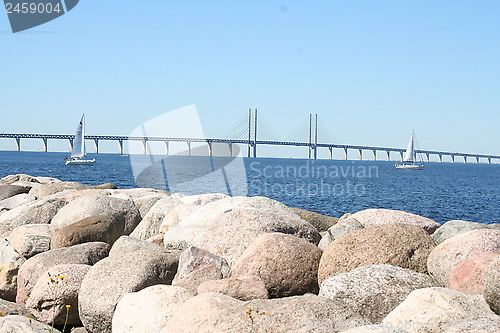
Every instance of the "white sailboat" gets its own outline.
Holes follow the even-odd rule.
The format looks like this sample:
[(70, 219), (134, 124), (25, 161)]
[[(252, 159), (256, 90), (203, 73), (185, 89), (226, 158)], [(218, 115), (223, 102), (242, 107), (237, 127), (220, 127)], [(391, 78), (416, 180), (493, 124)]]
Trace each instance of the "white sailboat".
[(415, 138), (414, 131), (412, 134), (409, 142), (402, 162), (394, 164), (396, 169), (413, 170), (421, 170), (425, 167), (424, 166), (421, 162), (418, 162), (416, 158), (415, 147)]
[(73, 144), (73, 148), (71, 154), (71, 159), (66, 161), (65, 165), (91, 165), (95, 163), (95, 159), (85, 159), (86, 152), (85, 149), (85, 115), (83, 115), (78, 126), (77, 130)]

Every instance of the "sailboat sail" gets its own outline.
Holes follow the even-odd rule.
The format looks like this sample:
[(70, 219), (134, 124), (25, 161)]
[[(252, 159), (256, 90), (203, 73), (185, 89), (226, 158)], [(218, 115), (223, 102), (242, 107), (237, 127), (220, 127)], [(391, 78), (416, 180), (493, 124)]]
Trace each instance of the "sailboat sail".
[(405, 153), (403, 161), (404, 162), (412, 163), (415, 162), (414, 143), (414, 135), (412, 134), (406, 150)]
[(84, 138), (85, 136), (84, 115), (83, 115), (79, 124), (77, 130), (74, 141), (71, 156), (71, 158), (83, 158), (85, 155), (85, 142)]

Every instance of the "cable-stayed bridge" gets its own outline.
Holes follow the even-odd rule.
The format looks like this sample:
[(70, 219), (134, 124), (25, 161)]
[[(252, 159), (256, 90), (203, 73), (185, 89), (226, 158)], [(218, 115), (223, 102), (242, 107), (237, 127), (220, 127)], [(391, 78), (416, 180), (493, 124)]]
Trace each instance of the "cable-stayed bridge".
[[(333, 150), (339, 150), (343, 151), (343, 159), (347, 161), (349, 151), (356, 151), (357, 159), (362, 160), (365, 153), (371, 154), (371, 160), (378, 160), (377, 152), (383, 154), (387, 161), (391, 160), (391, 153), (402, 159), (405, 149), (401, 148), (372, 146), (339, 144), (332, 143), (336, 140), (324, 125), (318, 121), (318, 116), (310, 114), (307, 121), (302, 123), (300, 127), (294, 130), (290, 136), (285, 139), (279, 139), (276, 133), (265, 119), (259, 117), (256, 109), (251, 110), (230, 129), (223, 138), (191, 138), (175, 137), (141, 136), (97, 135), (86, 135), (84, 139), (93, 141), (95, 146), (95, 152), (99, 154), (99, 143), (103, 141), (114, 141), (118, 143), (118, 151), (121, 155), (125, 152), (123, 143), (133, 141), (142, 143), (142, 153), (149, 153), (148, 144), (154, 142), (164, 142), (164, 155), (171, 155), (170, 143), (176, 143), (180, 142), (186, 144), (186, 154), (191, 155), (195, 150), (192, 145), (206, 144), (206, 155), (214, 157), (214, 144), (228, 144), (227, 156), (233, 156), (234, 145), (247, 145), (246, 157), (257, 157), (257, 147), (265, 145), (274, 146), (289, 146), (304, 147), (308, 149), (308, 158), (313, 159), (318, 159), (318, 149), (327, 149), (329, 159), (333, 159)], [(424, 155), (426, 162), (430, 161), (430, 156), (437, 156), (439, 162), (443, 162), (443, 157), (449, 157), (453, 163), (459, 159), (464, 162), (487, 163), (500, 162), (500, 155), (494, 155), (417, 149), (415, 153)], [(14, 139), (16, 144), (16, 151), (22, 151), (21, 140), (26, 139), (37, 139), (43, 141), (43, 151), (48, 152), (48, 140), (67, 140), (71, 149), (75, 135), (55, 134), (0, 133), (0, 139)], [(266, 137), (271, 139), (263, 139), (259, 137)]]

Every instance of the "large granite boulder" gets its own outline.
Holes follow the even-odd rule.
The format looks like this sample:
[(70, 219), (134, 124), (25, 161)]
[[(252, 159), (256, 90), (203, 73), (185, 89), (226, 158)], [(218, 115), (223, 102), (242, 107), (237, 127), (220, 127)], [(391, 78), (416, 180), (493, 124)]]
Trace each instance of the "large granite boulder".
[(453, 289), (468, 294), (483, 294), (484, 290), (484, 277), (489, 264), (497, 257), (500, 256), (500, 253), (486, 252), (463, 260), (459, 263), (451, 270), (448, 281), (448, 288)]
[(428, 258), (428, 271), (443, 287), (448, 284), (449, 275), (452, 269), (463, 260), (480, 254), (486, 252), (491, 252), (500, 253), (500, 230), (486, 229), (478, 229), (456, 235), (455, 237), (450, 238), (443, 242), (433, 249)]
[(167, 250), (157, 245), (130, 237), (123, 236), (114, 243), (108, 257), (95, 264), (85, 276), (81, 285), (79, 296), (79, 308), (80, 318), (86, 329), (91, 333), (100, 333), (111, 332), (113, 315), (117, 304), (125, 294), (139, 291), (147, 287), (158, 284), (171, 284), (177, 269), (180, 252)]
[(500, 257), (496, 257), (490, 264), (485, 274), (484, 281), (484, 296), (486, 301), (490, 307), (496, 314), (500, 315)]
[(12, 185), (0, 185), (0, 201), (13, 197), (19, 194), (28, 193), (29, 191), (30, 190), (22, 186)]
[(197, 289), (197, 294), (208, 292), (212, 292), (224, 294), (239, 300), (246, 301), (257, 299), (265, 299), (269, 298), (269, 294), (266, 288), (264, 281), (258, 276), (241, 276), (239, 277), (235, 277), (217, 280), (206, 281), (199, 285)]
[(377, 324), (375, 325), (366, 325), (357, 327), (342, 331), (342, 332), (339, 333), (409, 333), (401, 328), (386, 326), (381, 324)]
[[(19, 194), (3, 200), (0, 200), (0, 211), (3, 211), (10, 210), (17, 207), (27, 204), (36, 200), (36, 197), (33, 196), (26, 193), (22, 193), (24, 194)], [(0, 188), (2, 187), (1, 185)]]
[(444, 332), (455, 324), (460, 321), (471, 321), (483, 318), (489, 318), (498, 320), (498, 318), (489, 308), (483, 297), (479, 295), (467, 295), (457, 291), (445, 288), (439, 288), (435, 287), (415, 290), (383, 320), (382, 324), (406, 329), (409, 333), (431, 332), (436, 333)]
[(320, 249), (306, 240), (291, 235), (280, 233), (267, 233), (261, 235), (255, 239), (243, 253), (232, 268), (231, 275), (233, 277), (254, 275), (259, 277), (263, 280), (270, 297), (284, 297), (297, 295), (301, 295), (307, 293), (317, 293), (319, 289), (317, 278), (317, 272), (319, 263), (322, 253)]
[(339, 219), (335, 217), (328, 216), (311, 211), (306, 210), (298, 208), (292, 208), (293, 211), (300, 217), (310, 223), (320, 232), (326, 231), (337, 223)]
[(334, 333), (348, 328), (371, 323), (343, 303), (311, 294), (266, 300), (254, 300), (247, 302), (240, 301), (225, 295), (217, 293), (203, 293), (184, 302), (176, 311), (161, 333), (194, 333), (223, 332), (227, 333), (258, 332), (286, 333), (293, 332), (330, 332)]
[(319, 295), (332, 299), (345, 302), (351, 307), (374, 323), (379, 323), (414, 290), (422, 288), (434, 287), (438, 285), (432, 278), (427, 275), (392, 265), (383, 264), (379, 265), (364, 266), (329, 278), (323, 281), (321, 285)]
[(12, 315), (16, 315), (29, 316), (29, 314), (26, 310), (25, 307), (18, 304), (17, 303), (8, 301), (1, 298), (0, 299), (0, 312), (3, 316)]
[(166, 285), (154, 285), (136, 292), (125, 294), (120, 300), (117, 305), (113, 316), (112, 327), (112, 332), (159, 332), (164, 328), (179, 306), (186, 301), (194, 296), (184, 288)]
[(467, 232), (473, 230), (482, 229), (486, 229), (490, 227), (486, 224), (459, 220), (452, 220), (445, 223), (438, 228), (432, 235), (435, 241), (438, 245), (444, 241), (457, 235), (461, 233)]
[(9, 315), (4, 317), (0, 317), (0, 332), (11, 333), (41, 333), (45, 332), (56, 333), (63, 333), (56, 328), (52, 328), (50, 325), (36, 321), (31, 318), (19, 315)]
[(19, 254), (26, 258), (30, 258), (35, 255), (50, 250), (51, 238), (53, 234), (52, 226), (49, 224), (29, 224), (16, 227), (9, 236), (8, 239)]
[(344, 219), (328, 229), (328, 233), (332, 242), (336, 239), (340, 238), (340, 237), (353, 231), (360, 230), (364, 228), (364, 227), (359, 221), (352, 217), (349, 217)]
[(15, 249), (7, 239), (0, 238), (0, 298), (9, 301), (15, 301), (17, 290), (17, 283), (18, 273), (20, 266), (24, 264), (25, 260)]
[(351, 232), (337, 239), (328, 246), (323, 253), (320, 263), (318, 273), (319, 283), (332, 276), (350, 271), (362, 266), (381, 264), (388, 264), (410, 269), (422, 273), (427, 273), (427, 259), (431, 250), (435, 247), (435, 243), (425, 230), (420, 227), (406, 224), (390, 224), (384, 225), (367, 227), (363, 229)]
[(81, 283), (85, 275), (91, 267), (90, 265), (76, 264), (67, 264), (65, 265), (57, 265), (50, 268), (46, 273), (41, 275), (34, 286), (26, 302), (26, 308), (37, 320), (48, 324), (63, 325), (66, 323), (69, 325), (81, 325), (78, 310), (78, 295)]
[(357, 219), (364, 227), (391, 224), (407, 224), (420, 227), (427, 231), (431, 235), (440, 225), (440, 224), (430, 219), (417, 215), (403, 211), (386, 209), (366, 209), (352, 214), (351, 217)]
[(41, 275), (46, 273), (53, 266), (65, 264), (80, 264), (91, 265), (108, 256), (110, 248), (108, 244), (101, 242), (90, 242), (65, 248), (54, 249), (43, 253), (38, 254), (26, 261), (19, 270), (16, 302), (20, 304), (25, 304), (27, 299), (36, 283)]
[(174, 283), (186, 277), (193, 272), (208, 267), (213, 267), (220, 272), (221, 278), (229, 277), (230, 267), (226, 260), (220, 256), (214, 254), (202, 249), (192, 246), (190, 246), (181, 253), (179, 260), (178, 269), (173, 281)]
[(107, 243), (111, 245), (121, 236), (125, 233), (124, 228), (124, 221), (123, 216), (119, 215), (110, 216), (108, 215), (93, 215), (95, 216), (90, 216), (57, 230), (53, 235), (51, 241), (51, 248), (55, 248), (66, 247), (87, 242), (91, 242), (98, 241)]
[(87, 195), (73, 200), (59, 210), (50, 223), (57, 229), (59, 229), (91, 216), (101, 215), (111, 216), (113, 220), (119, 222), (123, 227), (123, 233), (127, 235), (130, 234), (141, 220), (140, 214), (133, 201), (122, 199), (112, 197), (108, 195)]

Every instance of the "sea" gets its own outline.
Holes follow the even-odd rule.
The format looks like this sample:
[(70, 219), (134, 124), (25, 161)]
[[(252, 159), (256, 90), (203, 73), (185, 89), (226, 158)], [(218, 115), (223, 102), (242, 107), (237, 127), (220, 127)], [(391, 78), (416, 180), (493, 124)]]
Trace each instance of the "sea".
[(89, 154), (88, 158), (96, 158), (96, 164), (89, 166), (66, 166), (64, 158), (69, 154), (53, 152), (20, 152), (0, 151), (0, 178), (8, 175), (21, 173), (36, 176), (54, 177), (64, 181), (73, 181), (91, 185), (113, 183), (120, 188), (151, 187), (187, 194), (220, 192), (232, 195), (266, 196), (292, 206), (336, 217), (370, 208), (383, 208), (400, 210), (420, 215), (441, 223), (451, 220), (464, 220), (487, 224), (500, 222), (500, 164), (446, 163), (429, 162), (422, 171), (396, 170), (390, 161), (370, 161), (316, 160), (285, 158), (218, 158), (181, 156), (165, 158), (142, 156), (110, 154)]

